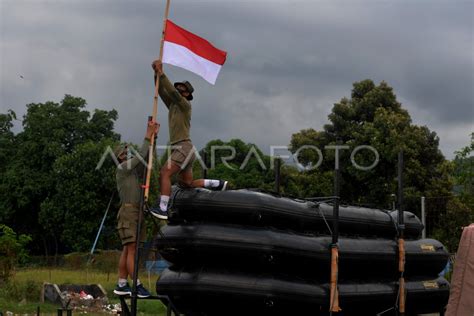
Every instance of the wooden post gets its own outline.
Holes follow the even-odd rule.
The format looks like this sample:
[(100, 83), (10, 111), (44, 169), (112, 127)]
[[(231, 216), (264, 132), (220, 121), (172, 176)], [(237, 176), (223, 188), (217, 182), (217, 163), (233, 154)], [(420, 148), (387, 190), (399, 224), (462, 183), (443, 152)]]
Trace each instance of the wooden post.
[[(149, 193), (149, 189), (153, 160), (153, 154), (155, 143), (155, 135), (152, 136), (150, 143), (147, 170), (145, 186), (144, 197), (145, 203), (148, 202)], [(159, 60), (161, 60), (163, 55), (164, 37), (166, 30), (166, 23), (168, 19), (169, 13), (170, 4), (170, 0), (167, 0), (165, 11), (165, 14), (163, 22), (163, 27), (161, 41), (160, 45)], [(154, 102), (153, 106), (152, 119), (153, 122), (156, 122), (158, 111), (159, 82), (159, 76), (155, 83)]]
[(330, 307), (329, 311), (332, 312), (336, 312), (336, 313), (341, 311), (341, 309), (339, 305), (339, 296), (337, 284), (338, 282), (338, 249), (337, 245), (331, 247), (331, 265), (330, 288)]
[(336, 163), (334, 173), (334, 192), (333, 219), (333, 230), (332, 234), (331, 255), (331, 264), (330, 287), (330, 307), (329, 311), (337, 313), (341, 311), (339, 304), (338, 281), (338, 248), (339, 226), (339, 216), (340, 182), (340, 174), (339, 163), (337, 160)]
[(404, 276), (405, 258), (404, 235), (404, 223), (403, 200), (403, 164), (404, 166), (403, 157), (403, 151), (400, 151), (398, 155), (398, 220), (398, 234), (399, 262), (399, 270), (400, 274), (399, 283), (399, 316), (405, 315), (405, 305), (406, 301), (405, 292), (405, 283)]

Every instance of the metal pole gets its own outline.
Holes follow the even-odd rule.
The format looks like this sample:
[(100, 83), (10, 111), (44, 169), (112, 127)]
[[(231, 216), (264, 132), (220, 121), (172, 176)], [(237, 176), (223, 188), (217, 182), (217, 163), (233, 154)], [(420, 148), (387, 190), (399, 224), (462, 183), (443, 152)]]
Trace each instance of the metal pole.
[(90, 254), (90, 258), (92, 258), (93, 255), (102, 229), (106, 218), (112, 202), (115, 194), (115, 190), (112, 194), (108, 204), (107, 208), (100, 225), (97, 235), (92, 247)]
[(422, 235), (423, 240), (425, 237), (426, 239), (426, 221), (425, 204), (425, 196), (421, 197), (421, 218), (423, 226)]
[(403, 205), (403, 167), (404, 163), (403, 158), (403, 151), (400, 151), (398, 155), (398, 178), (397, 176), (398, 182), (398, 223), (400, 231), (400, 234), (403, 238), (404, 226)]
[(405, 315), (405, 283), (404, 276), (405, 258), (404, 235), (404, 223), (403, 200), (403, 168), (404, 164), (403, 159), (403, 151), (401, 150), (398, 155), (398, 220), (398, 230), (399, 234), (398, 238), (399, 258), (399, 270), (400, 274), (399, 283), (399, 315), (401, 316)]
[[(135, 249), (134, 265), (134, 269), (132, 277), (133, 282), (132, 286), (131, 305), (131, 315), (136, 316), (137, 306), (137, 284), (139, 265), (139, 249), (140, 239), (142, 227), (143, 213), (144, 206), (146, 201), (145, 202), (145, 197), (144, 193), (146, 186), (146, 182), (148, 178), (147, 174), (149, 173), (148, 169), (145, 169), (145, 173), (143, 177), (141, 189), (139, 212), (138, 213), (138, 219), (136, 232)], [(152, 157), (153, 153), (149, 151), (148, 155)], [(148, 117), (148, 121), (152, 121), (152, 117)]]
[(337, 245), (338, 241), (339, 231), (339, 213), (340, 191), (340, 171), (338, 166), (335, 170), (334, 187), (334, 193), (335, 199), (333, 209), (333, 230), (332, 243)]
[(279, 157), (277, 157), (275, 167), (275, 192), (278, 194), (280, 194), (280, 183), (281, 177), (280, 173), (281, 169), (281, 161)]
[(202, 175), (203, 179), (207, 179), (207, 173), (208, 157), (207, 152), (204, 148), (203, 153), (203, 161), (205, 166), (202, 171)]

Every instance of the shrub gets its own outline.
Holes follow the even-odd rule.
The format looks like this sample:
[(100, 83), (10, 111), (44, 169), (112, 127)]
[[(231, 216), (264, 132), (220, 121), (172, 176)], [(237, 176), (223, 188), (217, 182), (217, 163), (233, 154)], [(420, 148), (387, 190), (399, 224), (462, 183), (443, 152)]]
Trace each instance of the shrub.
[(457, 251), (458, 246), (462, 232), (464, 226), (468, 226), (474, 219), (474, 212), (469, 207), (462, 203), (457, 197), (449, 200), (446, 209), (446, 213), (441, 215), (440, 220), (441, 225), (433, 230), (432, 237), (441, 241), (448, 249), (452, 253)]
[(70, 268), (73, 269), (83, 269), (86, 267), (87, 259), (87, 254), (85, 253), (76, 252), (65, 255), (64, 256), (64, 267)]
[(19, 302), (25, 299), (30, 302), (36, 302), (40, 301), (40, 297), (41, 293), (42, 283), (38, 281), (29, 280), (22, 282), (15, 281), (12, 279), (3, 284), (0, 291), (0, 296), (7, 299), (12, 302)]
[(94, 262), (93, 264), (94, 268), (101, 272), (107, 273), (116, 272), (118, 265), (121, 253), (118, 251), (101, 251), (94, 255)]
[(27, 251), (24, 247), (31, 241), (31, 237), (27, 235), (23, 235), (18, 236), (11, 228), (5, 225), (0, 224), (0, 282), (4, 282), (8, 280), (11, 276), (14, 268), (17, 263), (27, 260)]

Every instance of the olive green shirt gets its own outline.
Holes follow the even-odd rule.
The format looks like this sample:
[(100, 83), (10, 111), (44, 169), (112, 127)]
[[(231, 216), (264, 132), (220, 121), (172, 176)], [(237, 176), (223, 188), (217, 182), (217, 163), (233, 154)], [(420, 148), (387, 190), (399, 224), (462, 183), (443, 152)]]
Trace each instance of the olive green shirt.
[(170, 144), (174, 144), (184, 140), (190, 139), (190, 125), (192, 111), (190, 102), (180, 94), (177, 90), (171, 83), (164, 73), (159, 78), (159, 94), (164, 103), (169, 110), (168, 119), (169, 124)]
[(142, 146), (139, 152), (140, 157), (137, 155), (130, 159), (121, 163), (117, 168), (116, 173), (117, 188), (120, 198), (122, 204), (132, 204), (138, 207), (140, 203), (142, 178), (145, 170), (145, 166), (142, 161), (147, 161), (147, 155), (150, 144), (150, 140), (145, 138)]

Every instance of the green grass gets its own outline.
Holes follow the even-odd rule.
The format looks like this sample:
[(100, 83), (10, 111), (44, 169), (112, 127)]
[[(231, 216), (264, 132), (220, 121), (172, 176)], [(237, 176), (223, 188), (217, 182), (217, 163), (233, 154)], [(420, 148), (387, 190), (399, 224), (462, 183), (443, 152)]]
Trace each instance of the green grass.
[(70, 283), (81, 284), (93, 284), (97, 283), (101, 284), (108, 293), (112, 291), (116, 282), (116, 276), (111, 274), (110, 274), (108, 279), (106, 273), (104, 273), (86, 269), (75, 270), (54, 268), (54, 269), (41, 268), (37, 269), (26, 269), (17, 271), (13, 280), (19, 282), (25, 282), (28, 280), (38, 281), (42, 283), (44, 282), (60, 284), (66, 284)]
[[(40, 298), (38, 293), (37, 298), (28, 297), (28, 292), (39, 293), (37, 287), (41, 288), (43, 282), (62, 284), (72, 283), (77, 284), (101, 284), (106, 291), (109, 299), (109, 303), (119, 303), (118, 298), (112, 293), (116, 283), (116, 275), (99, 272), (89, 269), (78, 269), (76, 270), (66, 269), (31, 268), (18, 270), (10, 282), (10, 286), (4, 287), (0, 294), (0, 309), (4, 314), (7, 310), (15, 313), (19, 313), (23, 314), (28, 313), (32, 314), (36, 312), (37, 307), (40, 306), (41, 312), (52, 313), (56, 311), (59, 306), (48, 303), (40, 303)], [(166, 315), (165, 308), (160, 301), (148, 300), (138, 300), (138, 309), (139, 315)], [(144, 284), (153, 294), (157, 276), (152, 274), (149, 280), (146, 272), (140, 272), (141, 280)], [(30, 287), (35, 286), (34, 292), (27, 289)], [(87, 315), (105, 315), (88, 313)]]
[(32, 314), (36, 313), (38, 305), (40, 308), (41, 316), (44, 313), (48, 313), (52, 314), (56, 312), (58, 306), (49, 303), (27, 302), (29, 301), (21, 303), (19, 302), (12, 302), (11, 299), (8, 299), (0, 297), (0, 310), (5, 316), (6, 311), (10, 311), (17, 314)]

